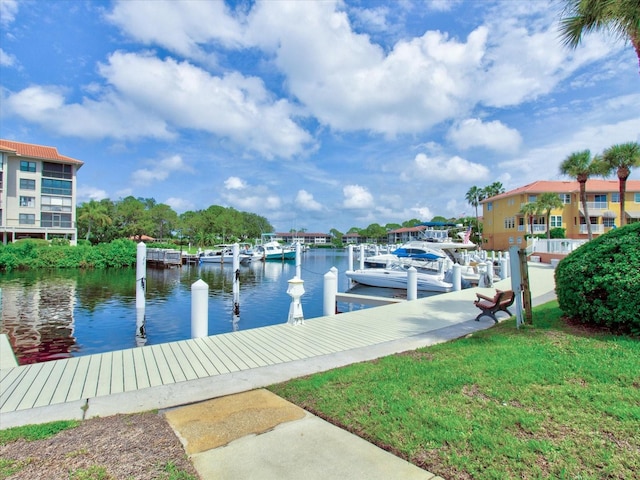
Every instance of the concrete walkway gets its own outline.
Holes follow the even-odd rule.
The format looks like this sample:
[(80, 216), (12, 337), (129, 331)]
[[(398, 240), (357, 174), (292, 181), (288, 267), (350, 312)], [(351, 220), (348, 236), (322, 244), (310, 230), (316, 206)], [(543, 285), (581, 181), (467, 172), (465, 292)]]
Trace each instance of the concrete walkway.
[[(138, 412), (156, 408), (165, 409), (165, 416), (180, 438), (200, 475), (204, 479), (346, 479), (438, 479), (434, 475), (410, 464), (369, 443), (306, 412), (261, 388), (294, 378), (451, 340), (492, 326), (494, 322), (488, 317), (473, 321), (479, 311), (473, 304), (476, 291), (491, 296), (495, 288), (510, 289), (511, 285), (508, 279), (497, 283), (490, 289), (469, 289), (417, 300), (306, 321), (304, 325), (289, 328), (312, 329), (328, 321), (353, 322), (366, 326), (367, 321), (385, 322), (396, 331), (394, 340), (286, 362), (241, 370), (211, 377), (92, 398), (89, 412), (96, 416)], [(6, 419), (12, 425), (38, 423), (58, 418), (76, 418), (78, 405), (60, 404), (2, 414), (4, 429)], [(555, 298), (553, 268), (545, 264), (529, 263), (529, 274), (533, 304), (539, 305)], [(406, 330), (406, 336), (396, 334)]]
[[(368, 442), (313, 415), (263, 389), (256, 389), (165, 411), (166, 418), (182, 442), (195, 467), (202, 479), (234, 480), (259, 478), (263, 480), (311, 480), (342, 479), (383, 480), (392, 479), (421, 480), (443, 480), (437, 476), (389, 453)], [(493, 323), (489, 318), (479, 322), (467, 320), (420, 335), (354, 352), (334, 354), (331, 363), (339, 366), (438, 343), (490, 327)], [(529, 270), (531, 279), (533, 304), (537, 305), (555, 299), (552, 268), (542, 265), (533, 265)], [(458, 316), (444, 305), (458, 305), (463, 291), (422, 300), (426, 304), (438, 309), (438, 316)], [(305, 361), (286, 371), (290, 378), (306, 374), (320, 368)], [(505, 281), (496, 285), (497, 288), (509, 288)], [(469, 319), (468, 311), (463, 308), (465, 318)], [(473, 318), (478, 311), (472, 310)]]

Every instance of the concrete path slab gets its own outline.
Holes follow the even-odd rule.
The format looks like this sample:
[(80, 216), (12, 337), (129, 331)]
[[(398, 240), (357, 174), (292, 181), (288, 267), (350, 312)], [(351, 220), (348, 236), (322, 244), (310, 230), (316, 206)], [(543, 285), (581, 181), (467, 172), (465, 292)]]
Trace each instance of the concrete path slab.
[[(405, 461), (303, 410), (266, 390), (257, 390), (172, 410), (166, 413), (170, 422), (183, 438), (188, 450), (192, 450), (191, 458), (202, 479), (233, 480), (258, 478), (262, 480), (309, 480), (346, 479), (387, 480), (393, 478), (408, 480), (435, 480), (440, 478)], [(202, 444), (201, 439), (207, 437), (213, 440), (208, 444)], [(235, 439), (225, 443), (230, 437)]]

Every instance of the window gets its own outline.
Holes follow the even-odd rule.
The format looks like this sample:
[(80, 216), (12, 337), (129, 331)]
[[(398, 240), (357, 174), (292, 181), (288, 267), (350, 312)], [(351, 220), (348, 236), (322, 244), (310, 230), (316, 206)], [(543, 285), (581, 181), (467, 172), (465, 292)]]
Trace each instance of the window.
[(20, 196), (20, 207), (31, 207), (31, 208), (35, 207), (35, 197), (24, 196)]
[(493, 202), (487, 202), (486, 207), (487, 205), (487, 211), (492, 211), (493, 207)]
[(640, 193), (635, 193), (634, 196), (634, 202), (636, 203), (640, 203)]
[(35, 214), (26, 214), (20, 213), (19, 216), (19, 224), (24, 225), (26, 224), (31, 225), (35, 224)]
[(27, 179), (21, 178), (20, 181), (20, 189), (29, 190), (35, 190), (35, 180), (31, 179)]
[(614, 227), (615, 225), (615, 218), (605, 218), (607, 217), (603, 218), (603, 226), (606, 227)]
[(72, 196), (72, 182), (70, 181), (49, 179), (44, 177), (42, 180), (42, 193), (45, 194), (63, 195)]
[(511, 229), (515, 228), (515, 217), (506, 217), (504, 220), (504, 228), (507, 229)]
[(570, 204), (571, 202), (571, 194), (560, 194), (559, 196), (563, 204)]
[(35, 172), (36, 170), (36, 163), (34, 162), (24, 161), (20, 161), (20, 171), (27, 172)]
[(551, 215), (550, 218), (550, 228), (557, 227), (559, 228), (562, 227), (562, 216), (560, 215)]
[(606, 194), (598, 194), (594, 195), (594, 208), (599, 209), (606, 209), (607, 207), (607, 198)]
[(72, 228), (71, 215), (72, 214), (51, 213), (41, 213), (41, 227), (53, 227)]
[(43, 162), (43, 169), (42, 176), (45, 177), (67, 179), (73, 179), (73, 169), (72, 165), (47, 162)]
[(509, 198), (507, 201), (507, 205), (510, 206), (514, 205), (515, 203), (515, 199), (513, 198)]
[(528, 202), (530, 203), (534, 203), (536, 202), (537, 196), (535, 195), (529, 195), (528, 198)]
[(41, 198), (41, 211), (72, 212), (72, 201), (71, 197), (60, 197), (43, 195)]
[(611, 194), (611, 202), (614, 203), (620, 203), (620, 196), (619, 192), (616, 192)]

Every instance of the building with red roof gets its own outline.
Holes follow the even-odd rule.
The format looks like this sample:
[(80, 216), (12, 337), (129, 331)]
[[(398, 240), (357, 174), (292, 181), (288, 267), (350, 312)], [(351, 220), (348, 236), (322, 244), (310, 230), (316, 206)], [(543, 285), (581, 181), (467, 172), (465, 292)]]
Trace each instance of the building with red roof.
[(76, 206), (77, 171), (84, 165), (82, 161), (59, 154), (56, 148), (52, 147), (0, 139), (0, 233), (3, 244), (26, 238), (46, 239), (67, 238), (73, 246), (77, 243)]
[[(580, 184), (576, 181), (537, 181), (532, 183), (481, 201), (483, 209), (483, 248), (490, 250), (505, 250), (514, 245), (525, 248), (527, 244), (526, 237), (532, 234), (546, 234), (549, 228), (565, 228), (565, 237), (571, 239), (588, 239), (587, 223), (580, 200)], [(604, 233), (620, 225), (621, 214), (625, 219), (625, 224), (640, 221), (640, 180), (628, 180), (626, 184), (625, 211), (620, 212), (619, 180), (590, 179), (586, 182), (587, 210), (593, 236)], [(522, 207), (528, 203), (534, 203), (540, 195), (548, 192), (557, 193), (563, 204), (563, 208), (551, 210), (549, 225), (546, 224), (545, 211), (533, 216), (532, 220), (522, 212)]]

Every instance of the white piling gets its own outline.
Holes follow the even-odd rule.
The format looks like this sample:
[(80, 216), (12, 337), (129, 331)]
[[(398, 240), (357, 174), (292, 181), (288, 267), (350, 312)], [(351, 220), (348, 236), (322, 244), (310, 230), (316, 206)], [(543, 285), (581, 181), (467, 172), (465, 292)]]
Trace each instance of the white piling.
[(323, 292), (323, 316), (334, 316), (336, 312), (336, 300), (337, 286), (338, 282), (337, 279), (337, 275), (333, 271), (332, 269), (324, 275)]
[(292, 298), (288, 318), (288, 324), (293, 325), (304, 324), (304, 317), (300, 298), (305, 293), (304, 286), (304, 281), (296, 277), (288, 281), (289, 285), (287, 292)]
[(365, 265), (365, 246), (366, 245), (362, 244), (360, 246), (360, 259), (359, 257), (360, 265), (360, 269), (364, 269)]
[(501, 258), (500, 261), (500, 279), (503, 280), (507, 278), (508, 278), (508, 262), (507, 258)]
[(353, 271), (353, 246), (351, 243), (348, 247), (348, 269), (349, 271)]
[(485, 262), (486, 268), (486, 287), (493, 287), (493, 279), (494, 273), (493, 264), (490, 260)]
[(417, 300), (417, 272), (416, 268), (412, 266), (408, 269), (407, 274), (407, 300)]
[(191, 338), (198, 338), (208, 336), (208, 294), (209, 288), (208, 284), (201, 279), (198, 280), (191, 285)]
[(239, 244), (235, 243), (233, 246), (233, 270), (234, 274), (233, 281), (233, 286), (232, 290), (233, 294), (233, 315), (238, 316), (240, 311), (240, 287), (239, 272), (240, 262), (239, 255), (240, 253), (239, 248)]
[(300, 279), (301, 279), (301, 245), (298, 241), (298, 243), (296, 243), (296, 261), (295, 259), (296, 265), (296, 277)]
[(139, 346), (144, 346), (147, 342), (145, 323), (145, 308), (136, 308), (136, 333), (135, 338), (136, 342), (136, 346), (141, 347)]
[(137, 246), (136, 269), (136, 309), (144, 309), (146, 305), (145, 293), (146, 285), (146, 245), (141, 241)]
[(461, 289), (461, 274), (462, 266), (458, 264), (454, 264), (452, 268), (452, 279), (453, 291), (460, 291)]

